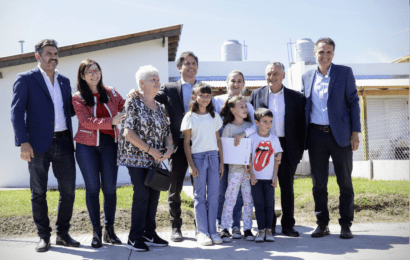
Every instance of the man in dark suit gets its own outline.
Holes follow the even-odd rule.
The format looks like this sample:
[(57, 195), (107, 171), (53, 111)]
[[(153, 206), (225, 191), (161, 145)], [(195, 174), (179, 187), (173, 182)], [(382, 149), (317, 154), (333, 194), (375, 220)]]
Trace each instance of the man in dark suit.
[(18, 75), (13, 88), (13, 96), (11, 108), (11, 118), (14, 130), (16, 146), (21, 146), (21, 158), (29, 163), (30, 183), (33, 218), (38, 230), (40, 240), (36, 247), (36, 252), (43, 252), (48, 250), (50, 246), (51, 229), (49, 223), (47, 203), (46, 199), (48, 172), (51, 162), (53, 166), (53, 171), (58, 183), (58, 187), (60, 194), (56, 225), (57, 235), (56, 243), (59, 245), (79, 247), (80, 243), (72, 239), (68, 233), (72, 214), (75, 192), (76, 169), (75, 167), (73, 137), (71, 118), (75, 113), (72, 104), (70, 80), (57, 72), (56, 67), (58, 63), (58, 49), (56, 41), (47, 39), (39, 42), (35, 47), (35, 56), (38, 61), (38, 65), (35, 69)]
[[(279, 138), (283, 150), (281, 162), (279, 166), (278, 175), (279, 184), (281, 189), (281, 202), (283, 215), (281, 221), (283, 234), (292, 237), (298, 237), (299, 233), (294, 228), (295, 223), (294, 214), (294, 192), (293, 188), (294, 178), (297, 166), (303, 156), (304, 134), (304, 114), (305, 98), (301, 93), (287, 88), (282, 85), (282, 81), (285, 77), (284, 67), (282, 63), (278, 62), (270, 62), (266, 68), (266, 79), (268, 85), (253, 91), (249, 100), (256, 110), (259, 108), (267, 108), (271, 110), (274, 115), (274, 122), (272, 130)], [(272, 229), (274, 234), (276, 227), (276, 215), (274, 214)], [(247, 129), (246, 133), (249, 134)]]
[(170, 118), (170, 125), (173, 138), (173, 142), (176, 146), (174, 154), (170, 157), (171, 177), (168, 200), (171, 220), (170, 218), (172, 230), (171, 240), (175, 242), (182, 242), (182, 238), (181, 228), (182, 224), (181, 211), (181, 199), (180, 194), (182, 190), (184, 180), (188, 165), (184, 150), (183, 140), (183, 136), (180, 130), (181, 124), (184, 114), (188, 111), (193, 87), (196, 83), (196, 76), (198, 68), (198, 59), (193, 52), (183, 52), (177, 61), (177, 67), (181, 74), (181, 78), (179, 81), (165, 84), (158, 93), (155, 99), (159, 102), (165, 105), (168, 114)]
[(349, 67), (332, 64), (335, 47), (334, 41), (329, 38), (321, 38), (315, 44), (315, 49), (314, 53), (319, 67), (304, 74), (302, 78), (302, 91), (306, 98), (306, 108), (305, 112), (306, 126), (306, 148), (309, 149), (309, 154), (313, 184), (313, 193), (318, 227), (310, 236), (315, 237), (322, 237), (329, 234), (328, 224), (329, 220), (329, 212), (327, 206), (328, 198), (327, 187), (329, 168), (329, 158), (332, 157), (335, 172), (340, 191), (340, 203), (339, 207), (340, 217), (339, 222), (341, 229), (340, 237), (346, 239), (354, 237), (350, 230), (354, 214), (354, 194), (351, 176), (353, 164), (353, 152), (359, 148), (359, 139), (358, 134), (361, 130), (359, 100), (352, 69)]

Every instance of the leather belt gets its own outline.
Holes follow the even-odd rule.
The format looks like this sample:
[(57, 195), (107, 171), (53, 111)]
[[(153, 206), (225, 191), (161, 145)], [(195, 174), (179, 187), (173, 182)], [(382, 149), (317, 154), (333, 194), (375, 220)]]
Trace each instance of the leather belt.
[(70, 136), (70, 134), (69, 130), (63, 130), (65, 131), (55, 132), (54, 133), (53, 138), (57, 138), (68, 137)]
[(331, 132), (330, 125), (319, 125), (311, 123), (309, 124), (311, 128), (322, 131), (326, 133), (327, 133)]

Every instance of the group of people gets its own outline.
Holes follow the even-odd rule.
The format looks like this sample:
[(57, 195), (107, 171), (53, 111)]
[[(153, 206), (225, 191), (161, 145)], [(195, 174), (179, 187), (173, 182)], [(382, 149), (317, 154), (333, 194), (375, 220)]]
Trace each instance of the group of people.
[[(14, 85), (11, 118), (14, 129), (16, 146), (21, 146), (21, 158), (28, 162), (33, 216), (40, 240), (36, 247), (37, 253), (49, 250), (51, 233), (46, 199), (48, 172), (51, 162), (60, 194), (56, 226), (57, 235), (56, 244), (74, 247), (81, 245), (68, 234), (74, 201), (76, 172), (74, 154), (84, 179), (86, 190), (86, 203), (93, 230), (92, 247), (101, 247), (103, 243), (122, 244), (114, 231), (118, 166), (127, 166), (134, 191), (131, 218), (131, 227), (127, 243), (129, 248), (138, 251), (149, 251), (148, 245), (167, 246), (169, 242), (157, 236), (155, 220), (160, 192), (143, 184), (150, 167), (156, 167), (169, 158), (171, 177), (168, 198), (173, 242), (182, 242), (181, 191), (188, 166), (194, 188), (194, 206), (197, 240), (200, 245), (220, 244), (241, 237), (240, 220), (242, 216), (244, 236), (247, 240), (259, 242), (274, 241), (277, 220), (274, 211), (274, 189), (279, 182), (283, 215), (281, 221), (283, 234), (292, 237), (300, 236), (295, 228), (293, 179), (296, 169), (305, 149), (309, 150), (317, 226), (311, 237), (322, 237), (329, 234), (329, 213), (327, 207), (327, 188), (329, 157), (332, 156), (340, 192), (341, 238), (353, 238), (350, 228), (353, 220), (352, 152), (359, 147), (360, 117), (359, 101), (351, 68), (332, 64), (336, 44), (329, 38), (321, 38), (315, 44), (315, 54), (318, 64), (317, 68), (304, 74), (302, 93), (284, 87), (285, 69), (281, 62), (270, 62), (266, 68), (266, 86), (252, 92), (248, 103), (244, 97), (245, 78), (241, 71), (232, 71), (227, 77), (227, 94), (213, 97), (211, 87), (197, 81), (198, 59), (192, 52), (183, 52), (176, 62), (182, 78), (176, 82), (160, 85), (158, 70), (150, 65), (140, 67), (136, 74), (137, 90), (132, 90), (125, 101), (116, 90), (103, 84), (101, 66), (95, 61), (87, 59), (80, 63), (77, 78), (77, 92), (71, 96), (70, 81), (56, 70), (58, 62), (58, 46), (54, 40), (42, 40), (35, 47), (35, 56), (39, 63), (35, 69), (18, 75)], [(251, 140), (250, 165), (224, 164), (221, 136), (233, 138), (237, 146), (245, 136)], [(104, 228), (100, 222), (99, 193), (101, 188), (103, 192)], [(259, 232), (252, 234), (252, 210), (254, 206)], [(73, 134), (71, 119), (76, 114), (79, 122), (77, 134)]]

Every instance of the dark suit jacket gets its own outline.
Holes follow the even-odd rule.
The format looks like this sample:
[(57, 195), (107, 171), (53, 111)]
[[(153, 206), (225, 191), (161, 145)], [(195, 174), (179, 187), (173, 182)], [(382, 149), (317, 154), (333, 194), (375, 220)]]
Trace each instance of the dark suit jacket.
[(182, 84), (180, 79), (179, 81), (165, 84), (161, 87), (160, 91), (156, 94), (155, 100), (165, 105), (166, 110), (170, 118), (170, 126), (174, 144), (177, 148), (181, 134), (180, 130), (183, 117), (185, 112), (184, 110), (184, 106), (182, 92)]
[[(305, 99), (302, 93), (289, 89), (283, 86), (285, 105), (285, 133), (286, 147), (290, 163), (295, 166), (299, 163), (303, 155), (304, 147), (304, 131), (305, 127), (304, 122), (304, 115)], [(250, 97), (250, 102), (254, 107), (256, 111), (259, 108), (268, 108), (269, 104), (269, 86), (265, 86), (261, 88), (253, 91)]]
[[(329, 76), (330, 80), (328, 88), (328, 101), (327, 103), (329, 122), (331, 130), (336, 141), (342, 148), (350, 145), (350, 140), (352, 132), (361, 132), (359, 99), (355, 83), (355, 79), (351, 68), (345, 66), (332, 64)], [(316, 69), (306, 72), (302, 77), (302, 93), (304, 93), (306, 100), (305, 120), (306, 126), (305, 133), (307, 133), (307, 127), (310, 122), (310, 116), (312, 104), (312, 95), (311, 95), (314, 82)]]
[[(55, 119), (53, 102), (46, 84), (39, 68), (38, 67), (25, 73), (18, 74), (13, 87), (13, 97), (11, 107), (11, 119), (15, 135), (15, 145), (18, 146), (25, 142), (29, 142), (36, 153), (46, 152), (49, 148), (53, 140)], [(66, 120), (67, 127), (71, 134), (71, 140), (73, 135), (71, 118), (75, 113), (72, 104), (72, 99), (70, 83), (69, 79), (59, 74), (57, 78), (61, 89), (64, 109), (64, 113)]]

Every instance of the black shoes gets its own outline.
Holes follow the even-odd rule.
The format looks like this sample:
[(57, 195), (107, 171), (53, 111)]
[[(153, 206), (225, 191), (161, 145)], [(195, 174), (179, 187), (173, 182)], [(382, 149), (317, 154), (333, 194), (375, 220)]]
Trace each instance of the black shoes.
[(219, 234), (218, 234), (220, 238), (221, 238), (224, 243), (227, 243), (232, 241), (231, 236), (228, 230), (227, 229), (223, 229), (220, 233), (219, 231)]
[(353, 238), (353, 235), (351, 231), (349, 226), (342, 226), (341, 229), (340, 238), (345, 239), (349, 239)]
[(113, 226), (105, 226), (104, 229), (104, 233), (103, 238), (105, 243), (118, 244), (122, 244), (121, 240), (117, 237), (114, 231), (114, 230)]
[(50, 241), (50, 237), (45, 237), (47, 238), (40, 238), (40, 240), (35, 248), (36, 252), (44, 252), (48, 251), (48, 250), (50, 247), (51, 246)]
[(149, 251), (149, 247), (142, 241), (144, 240), (132, 240), (128, 239), (128, 244), (127, 248), (131, 249), (132, 250), (140, 252)]
[(316, 229), (311, 235), (311, 237), (322, 237), (330, 234), (329, 229), (327, 225), (319, 225)]
[(171, 237), (171, 241), (176, 242), (182, 242), (183, 238), (181, 231), (179, 228), (173, 228), (172, 231)]
[(75, 240), (67, 233), (60, 235), (57, 234), (56, 243), (57, 245), (61, 245), (71, 247), (79, 247), (80, 245), (80, 243)]
[(102, 231), (101, 227), (98, 229), (94, 229), (93, 232), (93, 237), (91, 245), (94, 248), (98, 248), (102, 247)]
[(285, 236), (295, 237), (299, 237), (299, 235), (298, 231), (297, 231), (292, 227), (290, 228), (282, 228), (282, 234), (287, 235)]
[(168, 246), (168, 241), (165, 240), (161, 238), (156, 234), (152, 236), (150, 236), (146, 234), (145, 233), (143, 237), (143, 241), (146, 245), (159, 246), (163, 247), (164, 246)]

